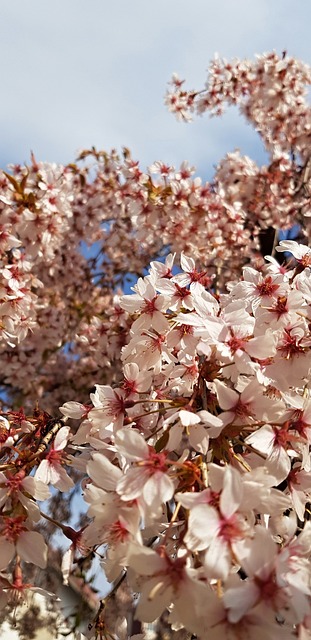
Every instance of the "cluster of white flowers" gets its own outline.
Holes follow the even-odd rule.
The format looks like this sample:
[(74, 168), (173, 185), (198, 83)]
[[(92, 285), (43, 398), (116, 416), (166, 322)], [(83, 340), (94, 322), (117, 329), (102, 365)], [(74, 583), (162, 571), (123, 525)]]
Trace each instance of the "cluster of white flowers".
[(286, 271), (271, 259), (262, 273), (246, 266), (241, 281), (231, 284), (229, 293), (218, 296), (201, 285), (202, 273), (196, 271), (193, 259), (181, 255), (182, 272), (172, 276), (174, 256), (169, 254), (165, 264), (153, 262), (148, 275), (136, 283), (133, 294), (121, 296), (120, 305), (133, 317), (129, 341), (122, 351), (124, 382), (117, 387), (97, 385), (88, 408), (70, 401), (60, 408), (66, 418), (86, 416), (72, 441), (77, 445), (86, 444), (77, 466), (85, 465), (89, 479), (84, 493), (92, 522), (83, 532), (82, 541), (85, 546), (108, 545), (103, 564), (108, 579), (114, 581), (126, 566), (130, 568), (133, 587), (141, 593), (136, 615), (143, 621), (154, 621), (169, 606), (172, 625), (183, 625), (200, 638), (243, 637), (291, 637), (294, 627), (303, 638), (311, 616), (310, 589), (311, 525), (304, 524), (311, 492), (310, 474), (311, 408), (309, 381), (311, 366), (311, 341), (309, 328), (311, 317), (311, 251), (289, 240), (276, 248), (280, 251), (292, 251), (298, 267)]
[(216, 55), (209, 67), (204, 91), (184, 90), (184, 81), (174, 74), (170, 83), (171, 87), (166, 96), (166, 102), (170, 110), (182, 119), (191, 120), (193, 113), (201, 114), (208, 110), (213, 115), (219, 115), (223, 112), (225, 104), (233, 105), (238, 104), (242, 112), (258, 130), (270, 152), (276, 157), (280, 151), (288, 153), (295, 146), (306, 160), (310, 155), (307, 151), (310, 139), (309, 120), (309, 108), (305, 99), (307, 94), (306, 86), (311, 82), (310, 66), (288, 55), (285, 51), (281, 57), (275, 52), (257, 56), (255, 62), (248, 60), (237, 60), (229, 61)]
[[(93, 150), (80, 153), (79, 162), (66, 167), (37, 163), (33, 156), (30, 167), (14, 167), (0, 177), (0, 348), (1, 358), (0, 389), (4, 391), (0, 420), (0, 572), (11, 569), (11, 577), (0, 573), (0, 606), (30, 587), (23, 577), (23, 561), (46, 567), (48, 548), (37, 528), (42, 515), (37, 503), (50, 495), (48, 486), (65, 494), (74, 488), (72, 474), (84, 473), (82, 489), (90, 520), (77, 532), (46, 513), (46, 519), (58, 526), (72, 543), (62, 562), (65, 582), (81, 558), (100, 553), (107, 580), (118, 582), (126, 571), (129, 586), (140, 594), (135, 614), (142, 622), (152, 622), (168, 610), (171, 629), (185, 628), (199, 639), (223, 640), (311, 638), (311, 527), (309, 521), (311, 494), (311, 393), (311, 249), (292, 240), (277, 242), (277, 230), (299, 222), (304, 239), (310, 236), (310, 109), (305, 98), (311, 70), (292, 58), (270, 54), (251, 61), (213, 61), (204, 92), (186, 92), (176, 75), (167, 100), (171, 110), (185, 118), (195, 112), (220, 112), (226, 102), (237, 104), (259, 132), (269, 152), (271, 163), (261, 168), (235, 151), (219, 162), (213, 182), (203, 184), (186, 161), (178, 169), (157, 161), (145, 172), (125, 148), (122, 157)], [(112, 637), (100, 610), (93, 632), (99, 637)], [(122, 293), (129, 272), (137, 275), (132, 295)], [(120, 640), (131, 635), (124, 615), (120, 623)], [(269, 256), (263, 259), (271, 226), (274, 230)], [(96, 246), (89, 256), (85, 246)], [(87, 159), (93, 166), (80, 165)]]

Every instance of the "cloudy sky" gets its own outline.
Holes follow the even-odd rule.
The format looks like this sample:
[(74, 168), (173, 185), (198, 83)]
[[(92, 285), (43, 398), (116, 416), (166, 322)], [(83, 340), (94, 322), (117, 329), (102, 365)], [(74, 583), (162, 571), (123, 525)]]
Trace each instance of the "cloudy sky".
[(256, 136), (233, 110), (223, 120), (202, 118), (192, 124), (178, 123), (166, 109), (163, 102), (166, 85), (174, 71), (186, 78), (188, 88), (202, 88), (208, 63), (217, 51), (221, 57), (252, 57), (256, 54), (274, 49), (281, 53), (284, 49), (307, 62), (311, 63), (311, 43), (310, 38), (311, 0), (158, 0), (154, 2), (146, 0), (31, 0), (1, 0), (0, 38), (2, 91), (1, 106), (2, 141), (0, 157), (2, 167), (11, 162), (27, 162), (32, 149), (38, 159), (65, 163), (73, 161), (79, 149), (94, 146), (105, 149), (130, 147), (134, 156), (145, 166), (158, 159), (178, 165), (183, 159), (188, 159), (203, 174), (210, 174), (213, 166), (225, 152), (237, 148), (259, 160), (264, 157)]

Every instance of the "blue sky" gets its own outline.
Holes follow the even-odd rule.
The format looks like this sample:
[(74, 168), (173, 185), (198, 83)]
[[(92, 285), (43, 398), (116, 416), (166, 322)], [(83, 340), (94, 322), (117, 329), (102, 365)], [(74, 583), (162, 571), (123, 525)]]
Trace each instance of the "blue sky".
[(222, 119), (199, 118), (193, 125), (178, 123), (167, 111), (163, 103), (166, 84), (174, 71), (187, 78), (189, 87), (201, 88), (204, 84), (208, 62), (216, 52), (225, 57), (252, 57), (256, 54), (275, 49), (281, 53), (283, 49), (307, 62), (311, 63), (311, 4), (309, 0), (220, 0), (159, 0), (155, 3), (147, 0), (52, 0), (3, 0), (1, 7), (0, 37), (2, 93), (1, 105), (2, 141), (0, 158), (2, 168), (9, 162), (27, 162), (32, 149), (38, 159), (65, 163), (74, 160), (78, 149), (94, 146), (108, 150), (128, 146), (145, 167), (158, 159), (177, 165), (187, 158), (204, 177), (211, 175), (213, 165), (228, 151), (238, 148), (261, 162), (265, 157), (256, 136), (233, 109)]

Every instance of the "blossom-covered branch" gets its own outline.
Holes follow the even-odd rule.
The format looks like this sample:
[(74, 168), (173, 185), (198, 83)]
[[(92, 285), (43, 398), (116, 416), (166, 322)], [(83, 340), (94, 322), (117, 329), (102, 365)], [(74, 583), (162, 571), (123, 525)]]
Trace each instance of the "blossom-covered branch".
[[(3, 406), (0, 416), (0, 571), (11, 570), (11, 577), (3, 578), (2, 601), (31, 587), (23, 579), (23, 562), (46, 568), (48, 546), (37, 528), (42, 516), (61, 530), (69, 542), (62, 564), (65, 583), (81, 562), (96, 554), (115, 593), (125, 579), (134, 593), (140, 593), (134, 616), (143, 623), (152, 623), (168, 611), (172, 631), (183, 628), (198, 638), (308, 638), (311, 633), (310, 571), (311, 535), (309, 519), (311, 416), (310, 384), (311, 356), (311, 252), (308, 247), (310, 207), (310, 108), (305, 100), (310, 69), (286, 55), (267, 54), (254, 61), (213, 61), (204, 92), (186, 92), (176, 76), (167, 98), (170, 109), (183, 117), (208, 110), (217, 115), (226, 103), (238, 105), (258, 131), (271, 157), (264, 168), (234, 152), (221, 161), (211, 182), (205, 184), (185, 161), (178, 170), (158, 161), (144, 172), (125, 149), (121, 159), (116, 152), (82, 151), (77, 162), (66, 167), (38, 163), (33, 156), (29, 167), (11, 167), (1, 178), (0, 299)], [(76, 529), (39, 510), (37, 502), (49, 498), (49, 485), (63, 494), (71, 490), (78, 475), (83, 476), (82, 487), (88, 519)], [(90, 632), (91, 637), (128, 638), (132, 633), (128, 611), (111, 620), (103, 601)], [(304, 245), (292, 240), (278, 241), (278, 231), (289, 227), (299, 222)], [(264, 234), (272, 232), (271, 256), (263, 256)], [(124, 286), (131, 273), (132, 293)]]

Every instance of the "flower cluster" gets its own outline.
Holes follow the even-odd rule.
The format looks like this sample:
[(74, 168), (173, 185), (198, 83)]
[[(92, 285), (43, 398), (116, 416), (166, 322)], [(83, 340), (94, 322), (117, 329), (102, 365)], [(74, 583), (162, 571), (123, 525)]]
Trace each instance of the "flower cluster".
[(192, 259), (182, 255), (182, 272), (172, 275), (173, 255), (169, 255), (165, 264), (152, 263), (148, 276), (139, 280), (132, 295), (121, 296), (120, 305), (133, 317), (129, 341), (122, 351), (124, 379), (119, 387), (97, 385), (88, 409), (70, 401), (60, 408), (66, 418), (85, 417), (73, 440), (76, 445), (86, 444), (78, 465), (85, 465), (89, 480), (84, 490), (92, 521), (81, 535), (85, 546), (108, 545), (103, 564), (108, 579), (115, 580), (125, 567), (131, 568), (133, 588), (142, 592), (136, 614), (142, 621), (154, 621), (169, 606), (172, 625), (182, 625), (200, 637), (237, 637), (242, 627), (246, 637), (256, 636), (263, 624), (267, 637), (285, 634), (291, 638), (292, 628), (307, 629), (310, 612), (310, 574), (311, 530), (308, 522), (303, 528), (311, 492), (310, 478), (311, 404), (308, 385), (311, 362), (310, 316), (311, 310), (309, 251), (295, 242), (286, 241), (277, 247), (278, 251), (290, 250), (297, 259), (297, 268), (283, 271), (271, 260), (261, 272), (246, 266), (241, 280), (230, 284), (230, 291), (219, 296), (204, 287)]
[(224, 290), (227, 282), (238, 277), (243, 266), (249, 263), (258, 268), (262, 263), (262, 255), (272, 251), (273, 237), (269, 240), (269, 229), (288, 228), (295, 222), (303, 224), (302, 235), (309, 236), (310, 199), (309, 106), (305, 98), (311, 73), (307, 66), (285, 55), (279, 57), (274, 53), (258, 57), (256, 61), (223, 61), (216, 58), (211, 65), (205, 91), (186, 92), (176, 76), (166, 101), (173, 112), (181, 114), (208, 111), (217, 115), (225, 104), (238, 104), (250, 123), (256, 128), (270, 156), (269, 164), (261, 166), (238, 152), (229, 153), (219, 164), (211, 181), (203, 182), (186, 161), (176, 168), (158, 161), (144, 171), (125, 148), (121, 159), (116, 152), (81, 151), (77, 162), (64, 166), (38, 162), (32, 155), (30, 166), (14, 166), (0, 175), (0, 205), (1, 215), (0, 238), (0, 351), (3, 364), (0, 384), (12, 403), (17, 390), (20, 401), (30, 408), (39, 396), (41, 405), (52, 413), (72, 394), (73, 382), (76, 399), (86, 399), (95, 377), (100, 384), (118, 380), (120, 374), (119, 353), (127, 340), (129, 327), (127, 311), (119, 309), (118, 299), (129, 275), (141, 276), (152, 259), (169, 251), (191, 255), (200, 270), (206, 272), (205, 285)]
[[(308, 240), (310, 208), (310, 159), (308, 150), (310, 109), (306, 102), (306, 86), (310, 81), (310, 70), (296, 60), (271, 54), (259, 57), (256, 62), (214, 60), (204, 92), (185, 92), (177, 76), (166, 99), (172, 111), (184, 117), (207, 110), (217, 115), (226, 103), (237, 104), (259, 132), (270, 154), (270, 165), (262, 167), (234, 152), (219, 162), (213, 182), (203, 183), (185, 161), (178, 170), (159, 161), (143, 172), (125, 148), (123, 157), (94, 150), (82, 152), (77, 163), (64, 167), (39, 163), (32, 157), (30, 167), (14, 167), (0, 179), (0, 349), (3, 366), (0, 381), (4, 393), (0, 421), (0, 572), (11, 568), (12, 578), (0, 578), (0, 604), (29, 587), (23, 580), (24, 562), (46, 568), (47, 546), (38, 528), (42, 517), (60, 528), (71, 544), (63, 560), (64, 580), (96, 552), (109, 581), (119, 585), (125, 575), (132, 591), (140, 594), (134, 615), (142, 622), (153, 622), (168, 611), (172, 630), (185, 629), (201, 640), (311, 637), (311, 528), (309, 523), (311, 418), (311, 249), (292, 240), (277, 241), (278, 229), (301, 223), (303, 239)], [(67, 495), (80, 473), (88, 518), (77, 531), (50, 514), (42, 513), (37, 503), (50, 497), (49, 487)], [(101, 605), (94, 629), (98, 637), (112, 637)], [(117, 632), (121, 640), (131, 635), (129, 616), (123, 613)], [(123, 292), (127, 280), (136, 278), (131, 294)]]

